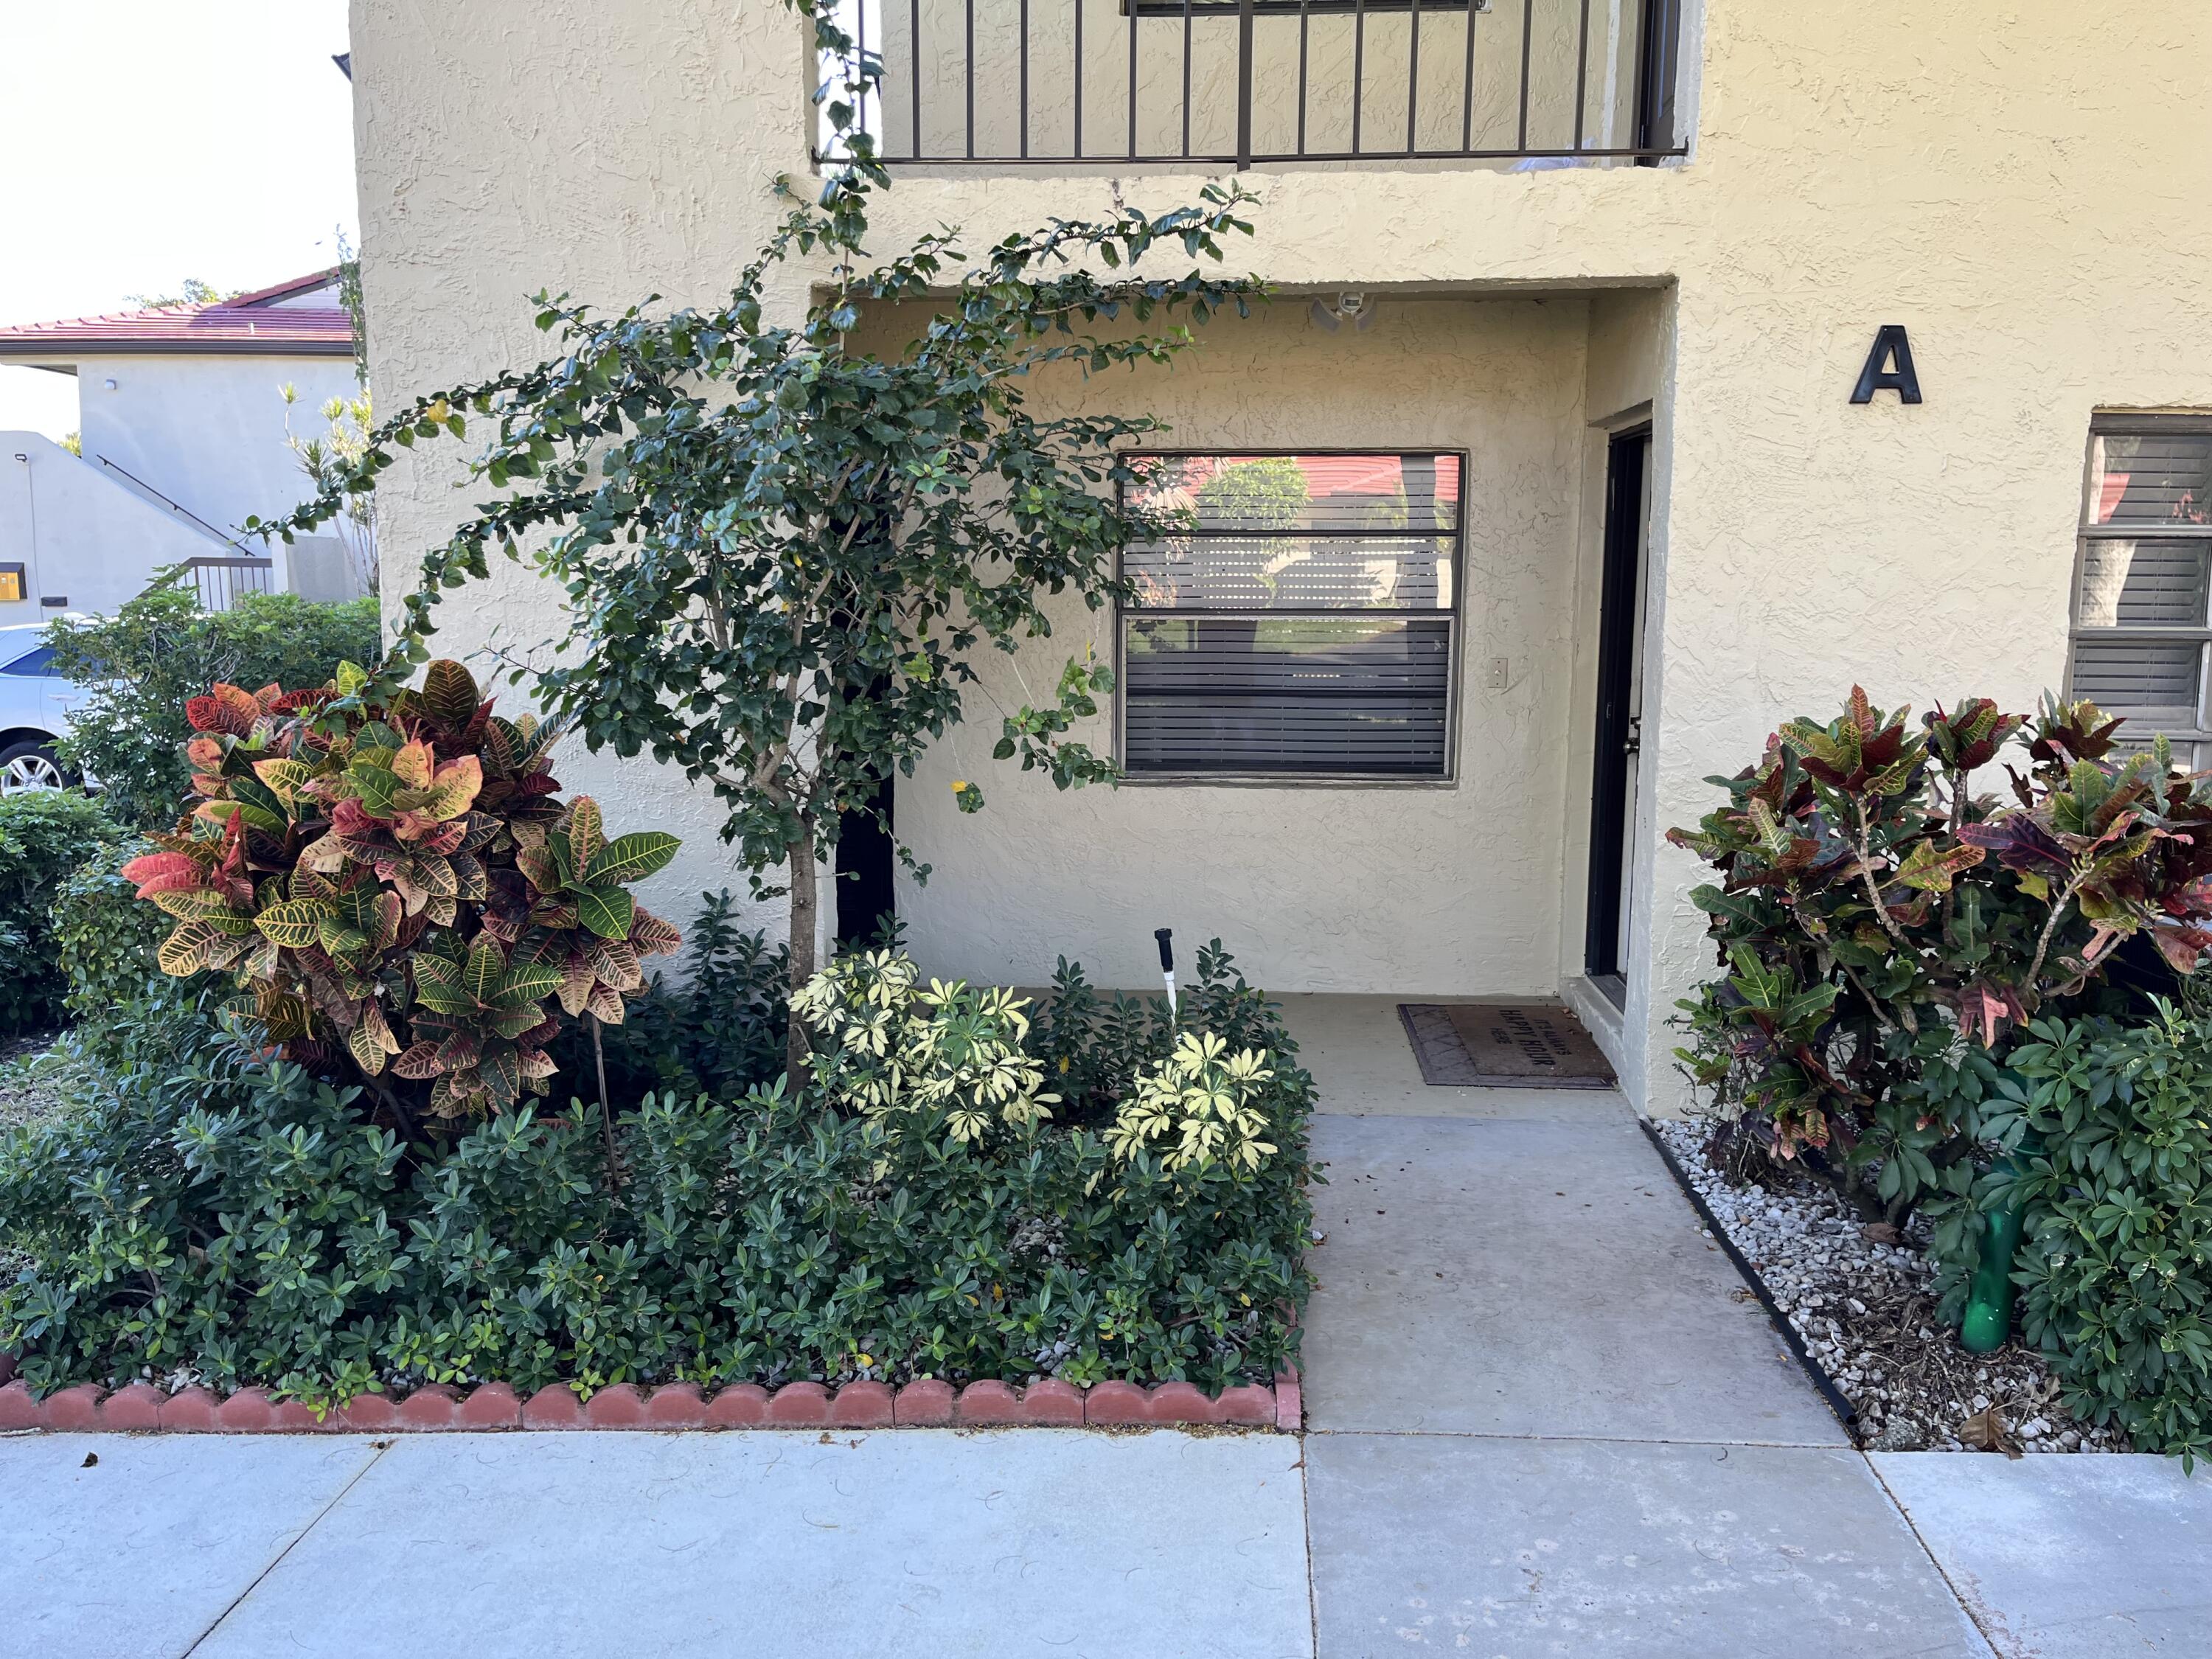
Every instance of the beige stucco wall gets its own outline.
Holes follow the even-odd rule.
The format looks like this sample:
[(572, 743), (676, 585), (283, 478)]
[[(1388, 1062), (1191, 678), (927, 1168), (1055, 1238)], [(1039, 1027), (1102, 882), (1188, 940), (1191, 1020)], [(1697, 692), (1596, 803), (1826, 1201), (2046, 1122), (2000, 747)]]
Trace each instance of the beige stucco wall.
[[(1655, 839), (1706, 805), (1705, 775), (1740, 765), (1781, 716), (1832, 707), (1855, 678), (1892, 702), (1984, 691), (2020, 707), (2060, 675), (2082, 452), (2093, 409), (2212, 405), (2212, 102), (2203, 98), (2201, 15), (2165, 0), (2021, 0), (2000, 11), (1895, 0), (1705, 0), (1684, 49), (1694, 150), (1684, 166), (1516, 173), (1431, 167), (1259, 171), (1261, 237), (1237, 259), (1292, 286), (1486, 290), (1673, 284), (1646, 708), (1645, 830), (1657, 899), (1627, 1012), (1659, 1107), (1670, 1099), (1662, 1012), (1706, 965), (1688, 860)], [(368, 306), (385, 396), (489, 369), (537, 346), (520, 295), (544, 284), (617, 304), (652, 290), (689, 301), (714, 295), (772, 214), (767, 180), (805, 167), (807, 50), (795, 24), (769, 0), (490, 0), (461, 9), (420, 0), (356, 0), (353, 27)], [(969, 176), (907, 181), (878, 218), (878, 247), (949, 219), (983, 239), (1049, 215), (1179, 200), (1187, 179)], [(1846, 398), (1878, 324), (1909, 325), (1928, 402), (1853, 408)], [(455, 497), (419, 464), (400, 479), (386, 524), (397, 550), (451, 520)], [(487, 624), (544, 631), (544, 603), (507, 582), (452, 625), (463, 640)], [(690, 835), (712, 817), (657, 779), (622, 782), (627, 805)], [(712, 863), (697, 848), (665, 880), (696, 886)], [(1101, 855), (1069, 837), (1071, 863)]]
[[(1159, 415), (1177, 446), (1203, 448), (1433, 447), (1468, 451), (1462, 558), (1456, 776), (1449, 783), (1339, 787), (1297, 783), (1224, 787), (1143, 781), (1070, 793), (990, 760), (1000, 714), (1046, 696), (1061, 661), (1088, 648), (1113, 661), (1112, 616), (1059, 605), (1053, 635), (1011, 660), (986, 652), (969, 718), (897, 792), (897, 827), (934, 871), (926, 885), (902, 884), (899, 905), (918, 951), (934, 970), (999, 982), (1042, 983), (1061, 952), (1082, 960), (1099, 983), (1141, 986), (1156, 972), (1152, 929), (1169, 925), (1187, 949), (1218, 935), (1261, 982), (1296, 990), (1549, 994), (1559, 951), (1561, 821), (1567, 781), (1588, 296), (1491, 301), (1406, 299), (1382, 303), (1366, 331), (1317, 330), (1297, 300), (1208, 326), (1197, 350), (1164, 375), (1055, 379), (1038, 404)], [(981, 781), (991, 803), (981, 814), (960, 814), (950, 785), (963, 777)], [(1113, 738), (1103, 718), (1078, 734), (1103, 750)], [(1508, 665), (1504, 690), (1486, 685), (1487, 665)]]

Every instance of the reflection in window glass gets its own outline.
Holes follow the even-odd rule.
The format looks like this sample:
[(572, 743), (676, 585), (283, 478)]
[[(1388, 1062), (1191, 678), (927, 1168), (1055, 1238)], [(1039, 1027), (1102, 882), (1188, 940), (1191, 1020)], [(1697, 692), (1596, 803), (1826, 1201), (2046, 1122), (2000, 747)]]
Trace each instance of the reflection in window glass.
[(1125, 504), (1150, 532), (1126, 551), (1121, 572), (1134, 590), (1122, 616), (1122, 762), (1132, 773), (1447, 776), (1462, 460), (1455, 454), (1301, 454), (1145, 456)]
[(2131, 724), (2147, 724), (2155, 729), (2192, 728), (2196, 722), (2203, 647), (2194, 642), (2173, 643), (2105, 640), (2084, 641), (2076, 647), (2074, 672), (2074, 696), (2089, 698), (2109, 713), (2126, 716)]
[(2107, 540), (2090, 543), (2083, 553), (2080, 623), (2082, 627), (2192, 627), (2204, 617), (2208, 543)]
[(2212, 526), (2212, 433), (2103, 433), (2095, 437), (2087, 513), (2090, 525)]
[(2194, 768), (2212, 737), (2207, 729), (2204, 659), (2212, 640), (2212, 420), (2100, 417), (2094, 427), (2083, 510), (2068, 691), (2128, 720), (2118, 738), (2124, 748), (2143, 747), (2161, 732), (2174, 741), (2177, 761)]

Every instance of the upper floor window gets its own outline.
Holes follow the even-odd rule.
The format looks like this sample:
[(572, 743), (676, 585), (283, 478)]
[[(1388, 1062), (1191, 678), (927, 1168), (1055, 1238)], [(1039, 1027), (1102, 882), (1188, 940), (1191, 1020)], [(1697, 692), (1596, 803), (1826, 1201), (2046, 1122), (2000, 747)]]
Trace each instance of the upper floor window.
[(1445, 779), (1450, 773), (1465, 458), (1456, 453), (1337, 452), (1290, 454), (1160, 454), (1144, 457), (1133, 503), (1167, 521), (1169, 533), (1127, 550), (1121, 571), (1136, 592), (1120, 615), (1121, 761), (1132, 775)]
[(2212, 708), (2207, 708), (2207, 659), (2212, 643), (2212, 416), (2108, 416), (2094, 420), (2082, 514), (2068, 691), (2130, 721), (2120, 735), (2141, 744), (2161, 731), (2174, 740), (2177, 761), (2193, 769), (2212, 763)]
[[(948, 166), (1190, 162), (1211, 165), (1419, 159), (1526, 167), (1650, 162), (1686, 153), (1675, 114), (1680, 0), (842, 0), (836, 16), (866, 58), (880, 60), (883, 78), (859, 113), (884, 161)], [(818, 70), (824, 84), (846, 85), (849, 66), (833, 57)], [(835, 159), (835, 135), (825, 126), (817, 141)]]

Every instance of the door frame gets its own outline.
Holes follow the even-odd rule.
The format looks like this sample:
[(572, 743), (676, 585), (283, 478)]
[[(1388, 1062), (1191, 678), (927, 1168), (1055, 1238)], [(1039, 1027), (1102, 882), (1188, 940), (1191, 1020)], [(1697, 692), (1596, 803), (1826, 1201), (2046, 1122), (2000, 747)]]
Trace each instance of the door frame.
[(1583, 973), (1595, 985), (1625, 976), (1621, 938), (1629, 835), (1628, 756), (1641, 742), (1631, 720), (1637, 651), (1645, 607), (1638, 605), (1648, 542), (1646, 489), (1653, 449), (1653, 424), (1647, 419), (1608, 434), (1602, 547), (1589, 866), (1587, 876)]

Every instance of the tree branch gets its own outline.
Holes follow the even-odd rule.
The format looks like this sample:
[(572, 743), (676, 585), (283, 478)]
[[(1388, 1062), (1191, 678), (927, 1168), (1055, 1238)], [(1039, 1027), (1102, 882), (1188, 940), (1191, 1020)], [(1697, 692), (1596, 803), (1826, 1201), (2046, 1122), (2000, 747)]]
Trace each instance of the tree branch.
[(1881, 924), (1899, 946), (1911, 951), (1910, 943), (1882, 900), (1873, 876), (1869, 825), (1863, 803), (1854, 797), (1853, 805), (1857, 822), (1857, 832), (1855, 846), (1861, 878)]

